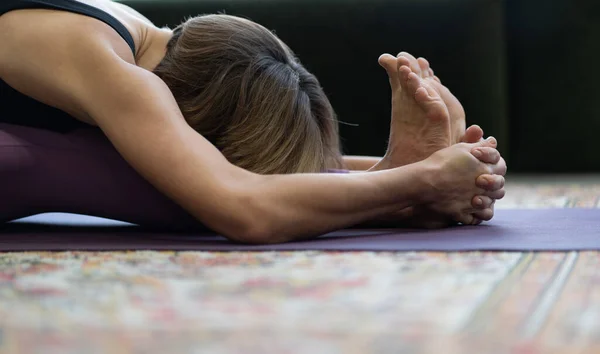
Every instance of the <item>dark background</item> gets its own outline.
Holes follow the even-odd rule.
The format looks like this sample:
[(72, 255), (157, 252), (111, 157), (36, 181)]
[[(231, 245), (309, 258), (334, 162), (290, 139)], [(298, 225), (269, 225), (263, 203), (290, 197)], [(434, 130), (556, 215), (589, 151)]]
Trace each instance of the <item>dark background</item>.
[(402, 50), (428, 58), (436, 73), (465, 106), (468, 124), (480, 124), (487, 135), (495, 135), (512, 172), (600, 172), (600, 149), (597, 137), (600, 131), (600, 0), (256, 0), (123, 0), (158, 25), (175, 26), (187, 17), (205, 13), (223, 12), (248, 18), (271, 29), (296, 52), (305, 66), (319, 78), (341, 121), (360, 125), (356, 127), (340, 125), (346, 154), (382, 155), (385, 151), (390, 119), (390, 96), (386, 73), (377, 64), (377, 57), (384, 52), (395, 54)]

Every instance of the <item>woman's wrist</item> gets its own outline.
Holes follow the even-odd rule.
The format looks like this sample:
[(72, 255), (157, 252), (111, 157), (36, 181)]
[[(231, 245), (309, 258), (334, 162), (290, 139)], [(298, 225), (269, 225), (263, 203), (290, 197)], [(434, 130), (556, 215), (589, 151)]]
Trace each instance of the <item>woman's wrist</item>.
[[(372, 176), (383, 194), (391, 199), (386, 201), (392, 205), (395, 211), (403, 208), (426, 203), (433, 199), (432, 193), (431, 182), (435, 173), (435, 168), (430, 164), (424, 161), (395, 168), (388, 168), (378, 171), (365, 173)], [(382, 164), (385, 163), (382, 159)]]

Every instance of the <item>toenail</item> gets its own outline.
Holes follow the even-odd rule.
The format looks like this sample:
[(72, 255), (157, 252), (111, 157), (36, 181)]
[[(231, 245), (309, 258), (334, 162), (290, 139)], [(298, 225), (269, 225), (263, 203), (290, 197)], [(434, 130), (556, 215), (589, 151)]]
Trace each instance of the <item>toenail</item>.
[(481, 158), (483, 154), (482, 153), (480, 150), (475, 150), (474, 149), (473, 154), (476, 158)]
[(483, 204), (483, 200), (480, 198), (476, 198), (475, 203), (478, 206), (482, 206)]

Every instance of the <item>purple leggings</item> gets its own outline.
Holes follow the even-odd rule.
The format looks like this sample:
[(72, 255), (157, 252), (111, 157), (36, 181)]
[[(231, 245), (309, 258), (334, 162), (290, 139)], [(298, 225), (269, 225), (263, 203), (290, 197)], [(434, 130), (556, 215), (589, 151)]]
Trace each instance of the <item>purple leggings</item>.
[(45, 212), (65, 212), (91, 215), (114, 219), (152, 227), (185, 228), (201, 226), (187, 212), (164, 196), (134, 171), (116, 151), (100, 130), (94, 128), (82, 129), (66, 134), (19, 126), (0, 124), (0, 221), (8, 221), (18, 218)]

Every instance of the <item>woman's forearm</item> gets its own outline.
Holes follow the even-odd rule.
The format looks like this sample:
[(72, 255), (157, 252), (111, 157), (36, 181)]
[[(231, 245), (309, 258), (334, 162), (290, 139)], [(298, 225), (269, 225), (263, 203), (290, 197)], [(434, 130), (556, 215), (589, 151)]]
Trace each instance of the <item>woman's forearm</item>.
[[(420, 202), (423, 195), (427, 191), (423, 176), (427, 168), (424, 164), (414, 164), (400, 168), (373, 173), (363, 173), (339, 175), (333, 174), (303, 174), (262, 176), (254, 175), (232, 181), (230, 190), (233, 197), (230, 201), (227, 212), (223, 211), (223, 215), (230, 213), (245, 216), (246, 221), (237, 225), (247, 225), (245, 230), (221, 230), (230, 238), (245, 242), (266, 243), (282, 242), (314, 236), (341, 228), (352, 226), (374, 218), (381, 217)], [(215, 221), (215, 225), (224, 225), (224, 223)]]

